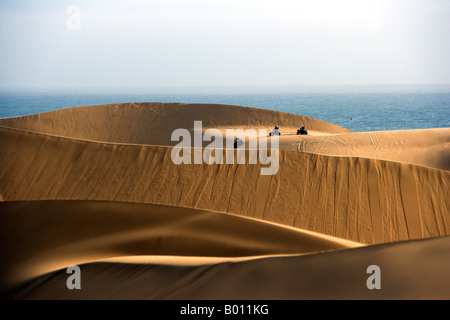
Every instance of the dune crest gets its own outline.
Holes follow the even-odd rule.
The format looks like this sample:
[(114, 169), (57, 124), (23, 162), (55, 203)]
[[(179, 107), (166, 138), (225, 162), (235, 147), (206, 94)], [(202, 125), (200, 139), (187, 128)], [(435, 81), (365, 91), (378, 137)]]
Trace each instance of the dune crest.
[[(362, 246), (360, 244), (323, 235), (237, 216), (186, 208), (122, 202), (114, 202), (55, 200), (44, 201), (2, 202), (0, 206), (2, 231), (0, 240), (3, 259), (1, 277), (2, 287), (19, 283), (70, 265), (76, 265), (98, 259), (132, 255), (159, 255), (221, 257), (240, 257), (276, 254), (301, 254)], [(8, 242), (14, 238), (14, 244), (9, 247)], [(28, 235), (17, 239), (17, 234)]]
[(234, 127), (245, 129), (250, 127), (271, 129), (275, 125), (287, 127), (299, 127), (303, 124), (315, 131), (334, 133), (351, 132), (344, 128), (317, 119), (276, 111), (229, 105), (211, 104), (155, 103), (126, 103), (118, 104), (77, 107), (58, 110), (39, 114), (20, 117), (0, 119), (0, 126), (8, 127), (60, 136), (89, 140), (107, 142), (174, 146), (177, 142), (171, 141), (171, 135), (174, 129), (183, 128), (193, 132), (194, 121), (202, 121), (205, 128)]
[[(211, 104), (161, 103), (124, 103), (117, 104), (77, 107), (62, 109), (44, 113), (19, 117), (0, 119), (0, 126), (53, 135), (86, 140), (117, 143), (154, 145), (175, 146), (179, 141), (171, 141), (171, 134), (175, 129), (184, 128), (193, 133), (194, 121), (202, 121), (203, 129), (214, 128), (220, 129), (225, 136), (225, 129), (263, 129), (270, 130), (275, 125), (280, 126), (282, 134), (280, 138), (280, 148), (333, 156), (359, 157), (410, 163), (450, 171), (450, 128), (374, 132), (354, 133), (344, 128), (320, 120), (298, 115), (269, 110), (229, 105)], [(296, 131), (301, 125), (305, 125), (309, 132), (308, 136), (297, 136)], [(210, 142), (203, 142), (204, 147)]]
[[(269, 257), (246, 260), (203, 264), (160, 264), (156, 261), (145, 263), (132, 263), (112, 261), (101, 261), (89, 263), (80, 266), (83, 273), (83, 289), (70, 291), (60, 285), (68, 279), (65, 270), (59, 270), (38, 278), (16, 292), (14, 297), (18, 299), (153, 299), (200, 300), (219, 299), (243, 300), (353, 299), (358, 300), (401, 299), (450, 299), (450, 279), (448, 275), (450, 236), (438, 238), (400, 242), (303, 256)], [(381, 290), (369, 290), (366, 285), (368, 275), (365, 270), (375, 263), (381, 268)]]

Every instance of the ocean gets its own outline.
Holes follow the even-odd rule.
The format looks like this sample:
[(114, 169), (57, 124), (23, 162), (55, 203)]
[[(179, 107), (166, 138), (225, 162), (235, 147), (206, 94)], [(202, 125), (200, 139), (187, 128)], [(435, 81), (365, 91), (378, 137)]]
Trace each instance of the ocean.
[(223, 87), (157, 88), (58, 88), (0, 89), (0, 118), (30, 115), (69, 107), (128, 102), (173, 102), (227, 104), (275, 110), (312, 117), (344, 127), (356, 132), (450, 127), (450, 85), (416, 85), (414, 86), (353, 86), (279, 87)]

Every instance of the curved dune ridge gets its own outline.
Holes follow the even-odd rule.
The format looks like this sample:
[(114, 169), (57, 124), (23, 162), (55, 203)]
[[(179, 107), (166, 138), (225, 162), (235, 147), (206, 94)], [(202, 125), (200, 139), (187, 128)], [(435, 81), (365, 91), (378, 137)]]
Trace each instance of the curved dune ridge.
[[(157, 255), (219, 257), (239, 257), (282, 254), (296, 254), (340, 249), (360, 246), (360, 244), (315, 233), (242, 217), (194, 209), (146, 204), (111, 202), (57, 200), (49, 201), (0, 202), (2, 232), (0, 241), (3, 255), (2, 272), (2, 284), (12, 287), (38, 276), (69, 266), (111, 257), (141, 255)], [(7, 245), (14, 238), (14, 246)], [(27, 237), (16, 238), (17, 233)]]
[(339, 133), (351, 132), (346, 129), (317, 119), (276, 111), (228, 105), (169, 103), (128, 103), (122, 104), (101, 105), (69, 108), (28, 116), (0, 119), (0, 125), (13, 128), (67, 137), (105, 142), (158, 145), (174, 145), (178, 142), (171, 141), (172, 130), (183, 128), (193, 132), (194, 126), (194, 121), (202, 121), (203, 127), (212, 128), (234, 127), (243, 129), (250, 128), (262, 128), (271, 129), (275, 125), (286, 127), (299, 127), (303, 124), (309, 128), (320, 132)]
[[(63, 285), (67, 279), (65, 268), (37, 278), (14, 293), (17, 299), (167, 299), (185, 300), (236, 299), (250, 300), (345, 299), (450, 299), (450, 279), (448, 275), (450, 236), (445, 237), (410, 241), (348, 249), (309, 255), (276, 256), (221, 262), (194, 263), (167, 259), (163, 263), (158, 259), (115, 258), (80, 265), (83, 279), (80, 290), (67, 290)], [(370, 275), (367, 271), (368, 267), (373, 265), (375, 261), (380, 268), (381, 273), (380, 289), (369, 290), (366, 284)]]
[[(96, 141), (118, 143), (174, 146), (179, 142), (170, 140), (174, 129), (185, 128), (193, 135), (194, 121), (202, 121), (203, 129), (218, 128), (225, 136), (225, 129), (272, 129), (275, 124), (281, 127), (280, 148), (327, 155), (370, 158), (408, 163), (450, 171), (450, 128), (358, 133), (354, 133), (344, 128), (313, 118), (276, 111), (229, 105), (169, 103), (126, 103), (68, 108), (34, 115), (0, 119), (0, 126), (13, 128), (59, 136)], [(302, 124), (310, 131), (308, 136), (296, 136), (296, 131)], [(203, 147), (211, 142), (203, 141)]]
[[(448, 298), (448, 281), (444, 279), (449, 259), (450, 210), (449, 195), (450, 172), (449, 157), (450, 128), (436, 129), (357, 133), (316, 119), (267, 110), (223, 105), (165, 103), (128, 103), (71, 108), (23, 117), (0, 119), (0, 207), (2, 255), (2, 296), (19, 299), (48, 298), (124, 299), (131, 298), (257, 299), (358, 298)], [(276, 123), (281, 129), (278, 173), (271, 176), (260, 175), (261, 164), (173, 164), (171, 155), (175, 142), (170, 140), (173, 129), (184, 128), (193, 133), (193, 121), (203, 121), (203, 131), (209, 128), (271, 129)], [(74, 293), (65, 287), (65, 268), (72, 264), (83, 266), (83, 290)], [(367, 290), (365, 267), (377, 263), (383, 270), (383, 290)], [(303, 123), (308, 130), (309, 136), (297, 136), (296, 131)]]
[(367, 244), (448, 235), (450, 228), (448, 189), (450, 172), (406, 164), (354, 157), (332, 157), (286, 150), (280, 150), (279, 172), (272, 176), (262, 176), (260, 172), (261, 164), (185, 164), (175, 165), (171, 160), (171, 147), (103, 143), (62, 138), (0, 127), (0, 148), (5, 152), (0, 167), (0, 193), (5, 201), (66, 199), (124, 201), (170, 205), (233, 213), (283, 224)]

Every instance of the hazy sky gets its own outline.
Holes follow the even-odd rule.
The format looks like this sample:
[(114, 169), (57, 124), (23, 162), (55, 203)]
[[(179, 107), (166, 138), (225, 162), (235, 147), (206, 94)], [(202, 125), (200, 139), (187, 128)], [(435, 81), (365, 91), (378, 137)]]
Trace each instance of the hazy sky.
[(450, 83), (450, 1), (442, 0), (390, 1), (370, 0), (304, 0), (196, 0), (192, 1), (170, 0), (140, 1), (136, 0), (82, 1), (40, 0), (0, 0), (0, 86), (140, 86), (197, 86), (383, 84)]

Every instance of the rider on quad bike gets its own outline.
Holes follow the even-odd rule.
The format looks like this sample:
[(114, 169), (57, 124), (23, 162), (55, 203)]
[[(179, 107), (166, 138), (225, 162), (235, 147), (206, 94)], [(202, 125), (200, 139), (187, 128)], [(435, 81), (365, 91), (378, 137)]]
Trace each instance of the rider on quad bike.
[(275, 126), (274, 129), (273, 128), (269, 134), (269, 136), (280, 135), (282, 134), (280, 132), (278, 126)]
[(297, 135), (307, 135), (308, 133), (304, 126), (303, 124), (301, 128), (297, 130)]

